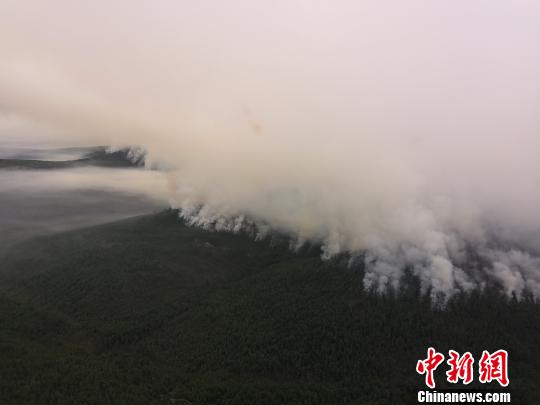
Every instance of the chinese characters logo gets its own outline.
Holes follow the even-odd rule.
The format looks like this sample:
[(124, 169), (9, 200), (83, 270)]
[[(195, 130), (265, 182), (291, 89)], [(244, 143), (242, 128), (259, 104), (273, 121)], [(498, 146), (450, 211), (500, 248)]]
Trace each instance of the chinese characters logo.
[[(509, 385), (508, 368), (508, 353), (504, 350), (498, 350), (492, 353), (484, 350), (478, 365), (478, 378), (481, 383), (489, 383), (496, 380), (501, 386), (505, 387)], [(461, 355), (452, 349), (448, 353), (448, 359), (446, 362), (449, 367), (446, 373), (448, 383), (457, 383), (461, 381), (465, 385), (473, 382), (474, 357), (469, 351)], [(445, 361), (445, 356), (431, 347), (427, 349), (427, 359), (417, 361), (416, 370), (420, 375), (425, 375), (425, 383), (430, 389), (435, 389), (434, 371)]]

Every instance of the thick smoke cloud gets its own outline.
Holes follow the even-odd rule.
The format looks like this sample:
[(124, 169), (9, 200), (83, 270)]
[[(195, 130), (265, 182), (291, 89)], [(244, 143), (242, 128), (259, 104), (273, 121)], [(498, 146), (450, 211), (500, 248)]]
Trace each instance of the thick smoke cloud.
[(234, 230), (254, 225), (262, 235), (269, 226), (292, 234), (298, 245), (306, 241), (321, 241), (325, 258), (341, 252), (365, 252), (365, 287), (382, 290), (398, 285), (406, 268), (418, 276), (425, 291), (438, 298), (497, 282), (509, 296), (540, 295), (540, 159), (540, 47), (540, 6), (532, 1), (322, 1), (159, 1), (29, 2), (5, 0), (0, 4), (0, 110), (3, 114), (1, 136), (8, 136), (15, 121), (21, 137), (36, 136), (35, 126), (44, 128), (42, 139), (81, 144), (139, 145), (147, 149), (149, 162), (175, 168), (169, 174), (171, 201), (193, 225)]

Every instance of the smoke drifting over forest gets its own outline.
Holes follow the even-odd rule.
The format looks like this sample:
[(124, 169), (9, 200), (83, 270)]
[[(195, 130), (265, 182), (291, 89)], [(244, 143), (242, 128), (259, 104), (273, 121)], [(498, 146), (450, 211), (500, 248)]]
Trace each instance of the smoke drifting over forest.
[(481, 287), (490, 282), (498, 283), (509, 296), (540, 295), (540, 76), (540, 6), (534, 1), (331, 1), (162, 1), (26, 2), (6, 0), (0, 4), (0, 137), (24, 143), (139, 145), (147, 151), (147, 164), (167, 166), (172, 203), (190, 223), (216, 229), (239, 229), (248, 224), (263, 235), (267, 226), (290, 233), (298, 245), (306, 241), (322, 243), (325, 258), (343, 252), (365, 252), (365, 286), (383, 291), (398, 284), (406, 268), (414, 272), (434, 298)]

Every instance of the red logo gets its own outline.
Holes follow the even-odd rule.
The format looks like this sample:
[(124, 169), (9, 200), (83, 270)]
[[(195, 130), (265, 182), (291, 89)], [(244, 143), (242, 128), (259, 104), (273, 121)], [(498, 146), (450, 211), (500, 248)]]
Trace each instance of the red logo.
[(479, 365), (479, 381), (482, 383), (488, 383), (494, 380), (498, 381), (501, 386), (505, 387), (509, 385), (508, 370), (508, 353), (504, 350), (499, 350), (491, 354), (484, 350)]
[(463, 384), (469, 384), (473, 379), (473, 367), (474, 359), (471, 353), (467, 352), (462, 356), (458, 355), (460, 354), (450, 349), (449, 354), (450, 358), (448, 359), (447, 364), (451, 367), (446, 373), (447, 377), (447, 381), (451, 383), (456, 383), (460, 381), (458, 380), (463, 380)]
[[(509, 385), (508, 368), (508, 353), (504, 350), (499, 350), (491, 354), (487, 351), (483, 351), (482, 356), (479, 362), (479, 381), (482, 383), (489, 383), (496, 380), (501, 386), (505, 387)], [(461, 355), (453, 350), (449, 350), (447, 363), (449, 368), (446, 374), (448, 383), (457, 383), (461, 381), (465, 385), (473, 382), (473, 371), (474, 357), (469, 351)], [(429, 347), (427, 351), (427, 359), (417, 361), (416, 370), (419, 375), (425, 375), (425, 383), (430, 389), (435, 389), (434, 372), (440, 364), (444, 362), (445, 356), (441, 353), (437, 352), (433, 347)]]
[(437, 368), (444, 360), (444, 356), (440, 353), (436, 352), (434, 348), (430, 347), (428, 350), (428, 355), (427, 359), (418, 362), (416, 367), (416, 371), (420, 374), (425, 374), (426, 385), (431, 388), (435, 388), (435, 384), (434, 380), (433, 373)]

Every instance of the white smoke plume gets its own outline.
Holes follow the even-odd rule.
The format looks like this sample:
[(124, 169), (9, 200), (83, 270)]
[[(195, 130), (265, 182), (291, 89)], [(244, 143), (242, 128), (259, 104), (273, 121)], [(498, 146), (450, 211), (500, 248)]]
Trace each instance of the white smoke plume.
[(0, 4), (0, 136), (59, 141), (75, 144), (141, 145), (149, 166), (167, 168), (172, 203), (192, 225), (235, 231), (247, 226), (262, 238), (270, 228), (290, 233), (298, 245), (308, 240), (322, 244), (325, 259), (342, 252), (365, 252), (365, 286), (381, 291), (398, 286), (406, 268), (419, 277), (423, 290), (435, 298), (497, 282), (510, 297), (540, 296), (540, 114), (540, 4), (526, 0), (458, 0), (453, 2), (380, 0), (353, 1), (305, 0), (162, 1), (138, 0), (78, 2), (63, 0), (42, 2), (3, 0)]

